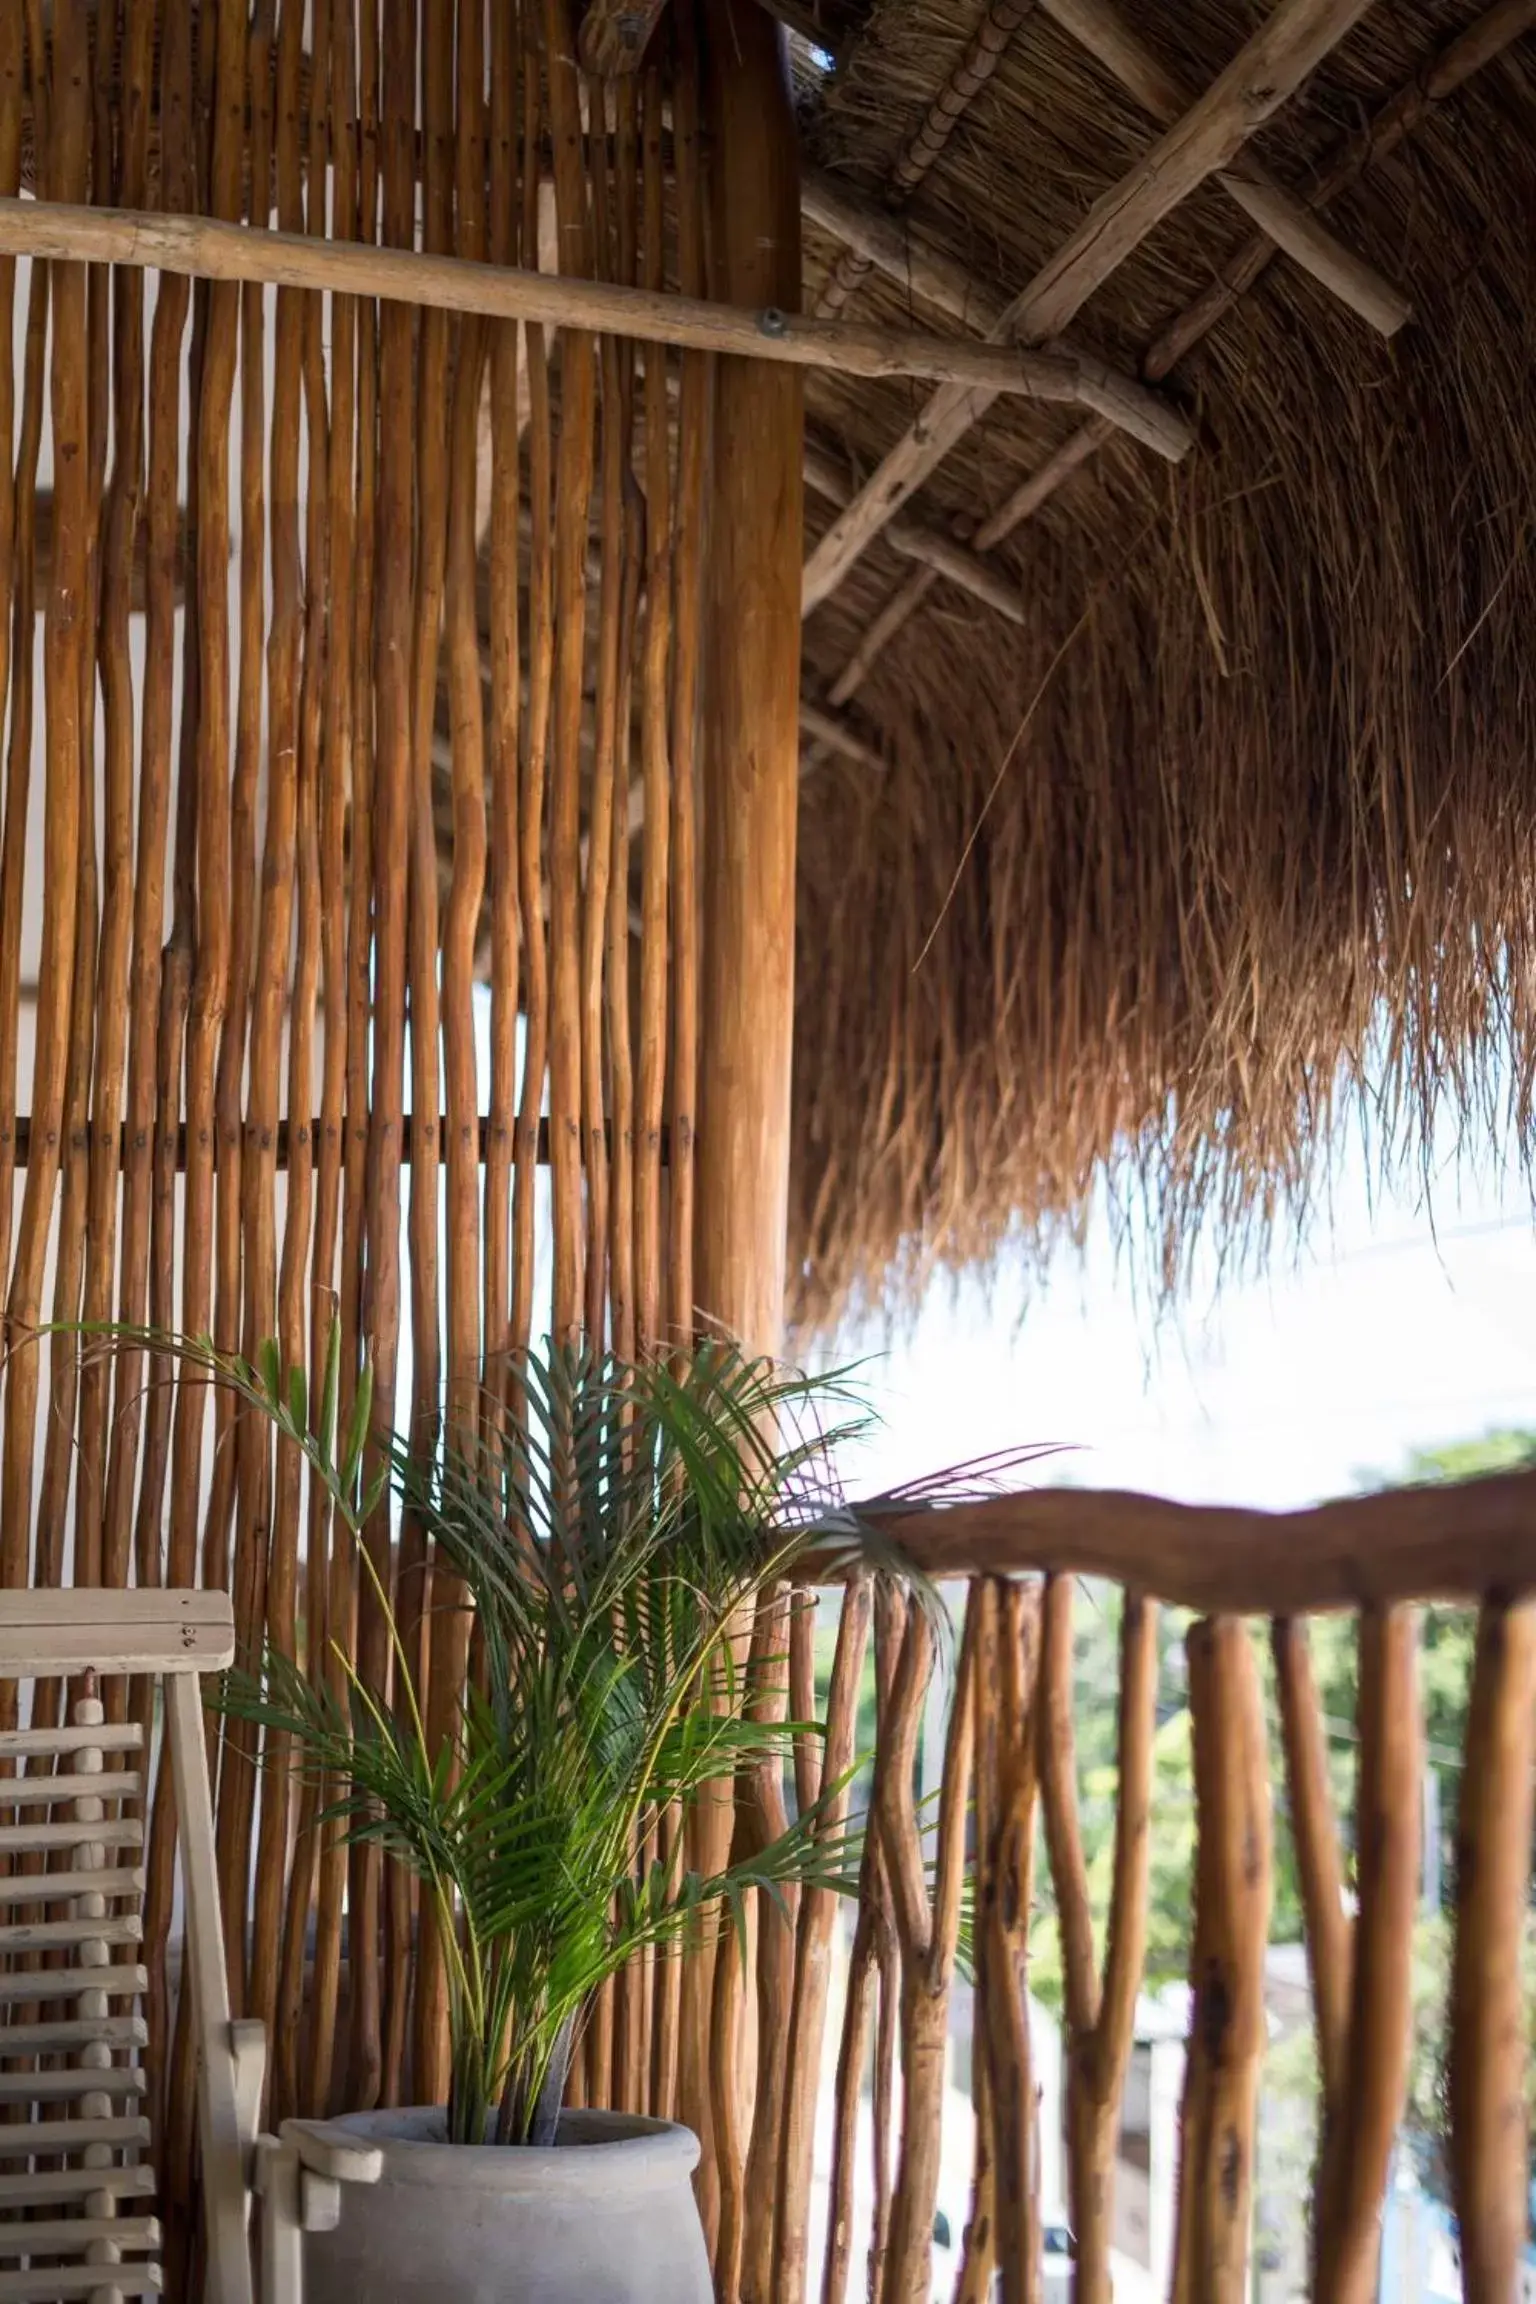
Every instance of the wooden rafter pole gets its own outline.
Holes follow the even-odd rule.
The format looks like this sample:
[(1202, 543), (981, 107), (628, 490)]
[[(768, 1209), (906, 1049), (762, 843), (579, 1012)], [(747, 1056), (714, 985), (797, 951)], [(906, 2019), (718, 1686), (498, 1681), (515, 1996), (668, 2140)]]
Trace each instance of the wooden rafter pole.
[[(887, 542), (902, 556), (947, 577), (952, 583), (989, 605), (1011, 623), (1023, 624), (1026, 614), (1021, 588), (955, 539), (921, 521), (898, 518), (887, 529)], [(840, 507), (851, 500), (854, 490), (838, 459), (813, 445), (806, 446), (805, 476), (808, 486), (825, 499)]]
[(589, 0), (578, 31), (578, 56), (585, 71), (609, 77), (637, 72), (662, 13), (666, 0)]
[(803, 701), (798, 715), (802, 731), (814, 743), (823, 745), (865, 768), (881, 770), (885, 764), (874, 747), (860, 738), (835, 715)]
[[(1298, 266), (1384, 337), (1390, 337), (1412, 316), (1409, 301), (1373, 267), (1341, 243), (1306, 203), (1283, 189), (1252, 154), (1245, 152), (1216, 178), (1223, 192)], [(1038, 0), (1044, 12), (1096, 59), (1162, 128), (1169, 127), (1189, 108), (1191, 93), (1163, 64), (1112, 0)]]
[[(1062, 334), (1088, 299), (1192, 190), (1232, 160), (1248, 137), (1278, 110), (1367, 10), (1371, 0), (1283, 0), (1206, 92), (1093, 207), (1073, 234), (1009, 305), (993, 338), (1006, 334), (1036, 343)], [(936, 392), (845, 512), (835, 519), (806, 563), (802, 601), (807, 612), (831, 594), (890, 519), (993, 403), (985, 394), (948, 385)]]
[[(985, 330), (1003, 306), (1003, 297), (969, 279), (962, 268), (916, 242), (899, 213), (942, 152), (962, 113), (996, 69), (1010, 36), (1038, 6), (1100, 61), (1162, 128), (1170, 125), (1190, 107), (1191, 95), (1106, 0), (993, 0), (967, 49), (891, 173), (887, 207), (876, 207), (818, 172), (809, 172), (802, 197), (807, 215), (845, 242), (816, 299), (818, 316), (837, 314), (873, 267), (967, 324)], [(1339, 240), (1307, 202), (1286, 191), (1251, 154), (1245, 153), (1216, 179), (1227, 194), (1295, 264), (1379, 333), (1390, 338), (1410, 317), (1410, 303), (1382, 274)]]
[[(1307, 194), (1308, 207), (1322, 210), (1415, 131), (1428, 116), (1536, 24), (1536, 0), (1496, 0), (1494, 4), (1402, 85), (1363, 128), (1347, 137)], [(1145, 380), (1161, 384), (1261, 279), (1278, 250), (1268, 234), (1258, 233), (1220, 264), (1216, 281), (1160, 330), (1141, 361)], [(969, 550), (980, 559), (1036, 514), (1113, 435), (1096, 416), (1086, 421), (994, 508), (969, 537)], [(932, 590), (937, 571), (918, 566), (893, 595), (829, 691), (828, 702), (842, 705), (861, 685), (886, 645)], [(942, 287), (963, 297), (975, 286), (951, 260), (914, 238), (911, 243), (911, 289), (949, 310)], [(846, 205), (840, 189), (813, 178), (805, 209), (816, 221), (816, 204), (826, 204), (829, 230), (834, 206)], [(903, 236), (900, 227), (885, 219), (885, 236), (880, 244), (889, 256)]]
[(0, 252), (64, 261), (131, 265), (223, 281), (250, 281), (368, 296), (436, 311), (487, 315), (865, 377), (922, 376), (993, 395), (1008, 393), (1093, 408), (1172, 461), (1185, 454), (1193, 439), (1186, 421), (1148, 389), (1089, 355), (1007, 348), (802, 317), (779, 305), (743, 310), (659, 291), (364, 244), (328, 241), (190, 216), (0, 199)]

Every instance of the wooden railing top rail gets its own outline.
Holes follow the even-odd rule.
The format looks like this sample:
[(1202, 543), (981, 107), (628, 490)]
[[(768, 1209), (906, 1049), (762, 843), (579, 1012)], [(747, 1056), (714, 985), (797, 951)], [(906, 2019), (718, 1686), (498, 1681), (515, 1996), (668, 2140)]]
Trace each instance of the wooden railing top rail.
[(1282, 1513), (1232, 1506), (1195, 1506), (1131, 1492), (1048, 1489), (1010, 1493), (944, 1506), (907, 1507), (882, 1500), (860, 1510), (932, 1577), (1053, 1571), (1101, 1576), (1200, 1612), (1281, 1616), (1414, 1600), (1470, 1600), (1536, 1590), (1536, 1470), (1493, 1474), (1463, 1483), (1401, 1488)]

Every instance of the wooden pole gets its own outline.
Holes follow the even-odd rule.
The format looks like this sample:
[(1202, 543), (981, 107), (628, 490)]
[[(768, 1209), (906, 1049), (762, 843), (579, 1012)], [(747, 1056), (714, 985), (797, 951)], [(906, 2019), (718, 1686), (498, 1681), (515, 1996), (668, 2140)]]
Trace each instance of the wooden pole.
[[(728, 357), (718, 367), (709, 586), (706, 604), (707, 693), (704, 723), (704, 962), (697, 1184), (696, 1286), (702, 1312), (754, 1350), (775, 1350), (781, 1338), (787, 1218), (800, 638), (798, 561), (802, 531), (803, 410), (801, 381), (789, 371)], [(705, 22), (705, 115), (712, 162), (712, 291), (722, 301), (792, 307), (798, 300), (800, 272), (798, 164), (782, 34), (749, 0), (723, 0)]]
[(1514, 2295), (1527, 2224), (1526, 2019), (1520, 1959), (1527, 1923), (1533, 1787), (1533, 1669), (1536, 1665), (1536, 1607), (1493, 1597), (1480, 1614), (1469, 1711), (1457, 1839), (1457, 1924), (1451, 1988), (1449, 2072), (1452, 2194), (1459, 2224), (1464, 2292), (1469, 2304), (1493, 2304)]
[[(694, 1283), (699, 1314), (755, 1352), (777, 1350), (782, 1334), (788, 1190), (800, 654), (799, 565), (803, 548), (803, 391), (793, 372), (730, 357), (718, 363), (710, 505), (710, 569), (703, 610), (706, 699), (702, 727), (703, 946)], [(702, 14), (704, 123), (710, 167), (710, 289), (722, 302), (794, 307), (800, 278), (798, 160), (783, 35), (749, 0), (723, 0)], [(699, 2192), (708, 2227), (720, 2168), (730, 2175), (734, 2136), (709, 2126), (722, 2104), (704, 2090), (697, 2045), (713, 1961), (709, 1942), (696, 1948), (686, 1981), (680, 2115), (704, 2136)], [(733, 1805), (725, 1797), (699, 1802), (692, 1821), (696, 1864), (713, 1871), (729, 1849)], [(742, 2238), (726, 2201), (721, 2246), (736, 2255)]]
[(760, 305), (747, 315), (667, 292), (482, 264), (444, 255), (309, 240), (305, 235), (255, 230), (214, 220), (0, 198), (0, 252), (65, 261), (137, 266), (231, 282), (248, 280), (366, 295), (441, 312), (480, 313), (706, 351), (730, 351), (777, 365), (810, 366), (867, 378), (914, 376), (980, 395), (1012, 394), (1095, 409), (1169, 461), (1181, 459), (1194, 437), (1178, 412), (1140, 383), (1087, 354), (1027, 349), (793, 316), (799, 297), (798, 263), (788, 305)]
[(1423, 1751), (1417, 1683), (1417, 1626), (1412, 1609), (1363, 1613), (1359, 1630), (1359, 1762), (1355, 1836), (1359, 1912), (1349, 2027), (1346, 2098), (1338, 2116), (1327, 2122), (1314, 2219), (1316, 2304), (1368, 2304), (1378, 2293), (1381, 2213), (1391, 2157), (1406, 2095), (1412, 2035), (1413, 1928), (1419, 1894)]
[(1240, 2304), (1246, 2289), (1258, 2082), (1264, 2044), (1263, 1962), (1269, 1921), (1271, 1878), (1270, 1800), (1262, 1702), (1249, 1629), (1228, 1616), (1192, 1625), (1187, 1642), (1198, 1832), (1191, 1976), (1193, 2006), (1182, 2112), (1177, 2238), (1172, 2304)]
[[(1279, 0), (1239, 53), (1181, 118), (1101, 197), (1059, 249), (1005, 309), (995, 333), (1048, 342), (1067, 328), (1083, 305), (1171, 211), (1210, 174), (1226, 167), (1254, 131), (1281, 106), (1363, 14), (1370, 0)], [(834, 592), (865, 549), (991, 404), (982, 394), (948, 384), (935, 393), (845, 511), (829, 526), (806, 565), (804, 595), (807, 612)]]
[(1098, 1968), (1078, 1815), (1071, 1665), (1072, 1579), (1054, 1576), (1046, 1582), (1041, 1667), (1039, 1766), (1046, 1835), (1055, 1886), (1063, 1965), (1066, 2022), (1069, 2178), (1077, 2243), (1076, 2304), (1107, 2304), (1112, 2292), (1110, 2245), (1121, 2097), (1132, 2041), (1147, 1929), (1157, 1658), (1156, 1607), (1135, 1590), (1126, 1591), (1122, 1624), (1114, 1876), (1103, 1974)]
[(1455, 1487), (1433, 1485), (1345, 1498), (1286, 1514), (1239, 1506), (1199, 1506), (1119, 1491), (1025, 1490), (934, 1508), (874, 1501), (864, 1516), (935, 1580), (969, 1575), (1067, 1572), (1135, 1585), (1165, 1602), (1196, 1611), (1282, 1617), (1428, 1599), (1476, 1602), (1495, 1589), (1513, 1594), (1536, 1590), (1536, 1472), (1491, 1474)]

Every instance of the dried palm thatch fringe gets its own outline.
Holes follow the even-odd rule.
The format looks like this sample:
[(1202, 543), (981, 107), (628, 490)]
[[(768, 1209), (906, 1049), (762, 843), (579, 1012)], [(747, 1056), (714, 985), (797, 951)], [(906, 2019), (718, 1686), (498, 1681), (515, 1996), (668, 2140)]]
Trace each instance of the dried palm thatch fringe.
[[(989, 1264), (1010, 1241), (1035, 1255), (1081, 1224), (1106, 1176), (1109, 1213), (1159, 1286), (1177, 1286), (1198, 1238), (1237, 1259), (1323, 1196), (1337, 1121), (1353, 1105), (1379, 1164), (1416, 1159), (1452, 1115), (1531, 1147), (1534, 1066), (1531, 756), (1536, 704), (1526, 633), (1536, 609), (1526, 478), (1536, 438), (1524, 347), (1536, 298), (1536, 85), (1516, 52), (1469, 84), (1335, 204), (1352, 241), (1412, 283), (1418, 321), (1388, 353), (1294, 279), (1275, 273), (1187, 361), (1207, 443), (1170, 487), (1131, 459), (1101, 457), (996, 554), (1033, 608), (1017, 635), (935, 590), (863, 681), (858, 722), (887, 758), (881, 778), (831, 758), (809, 786), (800, 870), (792, 1268), (802, 1326), (833, 1323), (849, 1306), (901, 1311), (937, 1271)], [(1006, 219), (987, 200), (1000, 152), (978, 132), (955, 145), (925, 192), (923, 225), (953, 246), (983, 213), (1018, 278), (1063, 219), (1053, 187), (1074, 166), (1105, 173), (1146, 131), (1050, 27), (1020, 36), (993, 84), (999, 134), (1039, 141), (1030, 199)], [(896, 104), (954, 9), (885, 10), (830, 102), (828, 156), (862, 148), (874, 108)], [(1178, 308), (1208, 265), (1195, 215), (1165, 230), (1104, 302), (1103, 342)], [(924, 509), (957, 517), (1040, 465), (1061, 435), (1034, 421), (999, 423), (939, 476)], [(1467, 25), (1450, 8), (1356, 46), (1347, 92), (1366, 118)], [(861, 568), (806, 630), (809, 691), (845, 664), (899, 562)], [(1247, 14), (1213, 4), (1159, 29), (1190, 70), (1235, 43)], [(901, 410), (811, 396), (869, 465)], [(1090, 600), (1090, 622), (1058, 666), (989, 806), (988, 794), (1046, 671)], [(1336, 109), (1301, 114), (1300, 142), (1329, 151)]]

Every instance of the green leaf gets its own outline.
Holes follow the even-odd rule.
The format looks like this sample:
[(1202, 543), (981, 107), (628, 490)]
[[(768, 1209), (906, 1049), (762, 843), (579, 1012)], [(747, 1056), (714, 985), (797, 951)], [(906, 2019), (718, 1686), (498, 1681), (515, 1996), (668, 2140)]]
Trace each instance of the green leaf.
[(335, 1434), (338, 1410), (342, 1339), (341, 1322), (338, 1314), (333, 1314), (328, 1331), (321, 1401), (320, 1425), (316, 1436), (320, 1457), (329, 1465)]
[[(300, 1638), (315, 1678), (277, 1648), (222, 1683), (219, 1706), (261, 1729), (260, 1749), (291, 1757), (328, 1818), (350, 1839), (381, 1848), (417, 1878), (425, 1925), (436, 1915), (444, 1948), (451, 2047), (450, 2134), (528, 2136), (591, 1998), (635, 1953), (679, 1946), (711, 1911), (743, 1930), (752, 1897), (785, 1905), (793, 1887), (848, 1891), (859, 1876), (860, 1834), (834, 1813), (844, 1782), (748, 1859), (708, 1876), (689, 1870), (687, 1817), (700, 1800), (730, 1799), (737, 1778), (789, 1772), (797, 1738), (824, 1734), (823, 1721), (754, 1718), (762, 1686), (782, 1657), (739, 1658), (740, 1635), (839, 1509), (829, 1453), (847, 1395), (712, 1344), (685, 1358), (627, 1364), (585, 1349), (523, 1354), (516, 1364), (513, 1408), (488, 1398), (464, 1447), (372, 1434), (373, 1369), (362, 1367), (338, 1466), (331, 1462), (341, 1392), (339, 1327), (333, 1322), (320, 1386), (318, 1434), (309, 1430), (304, 1372), (283, 1376), (275, 1343), (262, 1344), (252, 1369), (233, 1356), (181, 1354), (297, 1440), (355, 1531), (394, 1496), (433, 1563), (431, 1648), (445, 1607), (463, 1605), (472, 1622), (477, 1661), (445, 1740), (427, 1734), (415, 1652), (400, 1629), (429, 1595), (385, 1583), (390, 1570), (359, 1545), (364, 1598), (391, 1643), (388, 1682)], [(845, 1515), (838, 1535), (860, 1557), (865, 1536)]]

